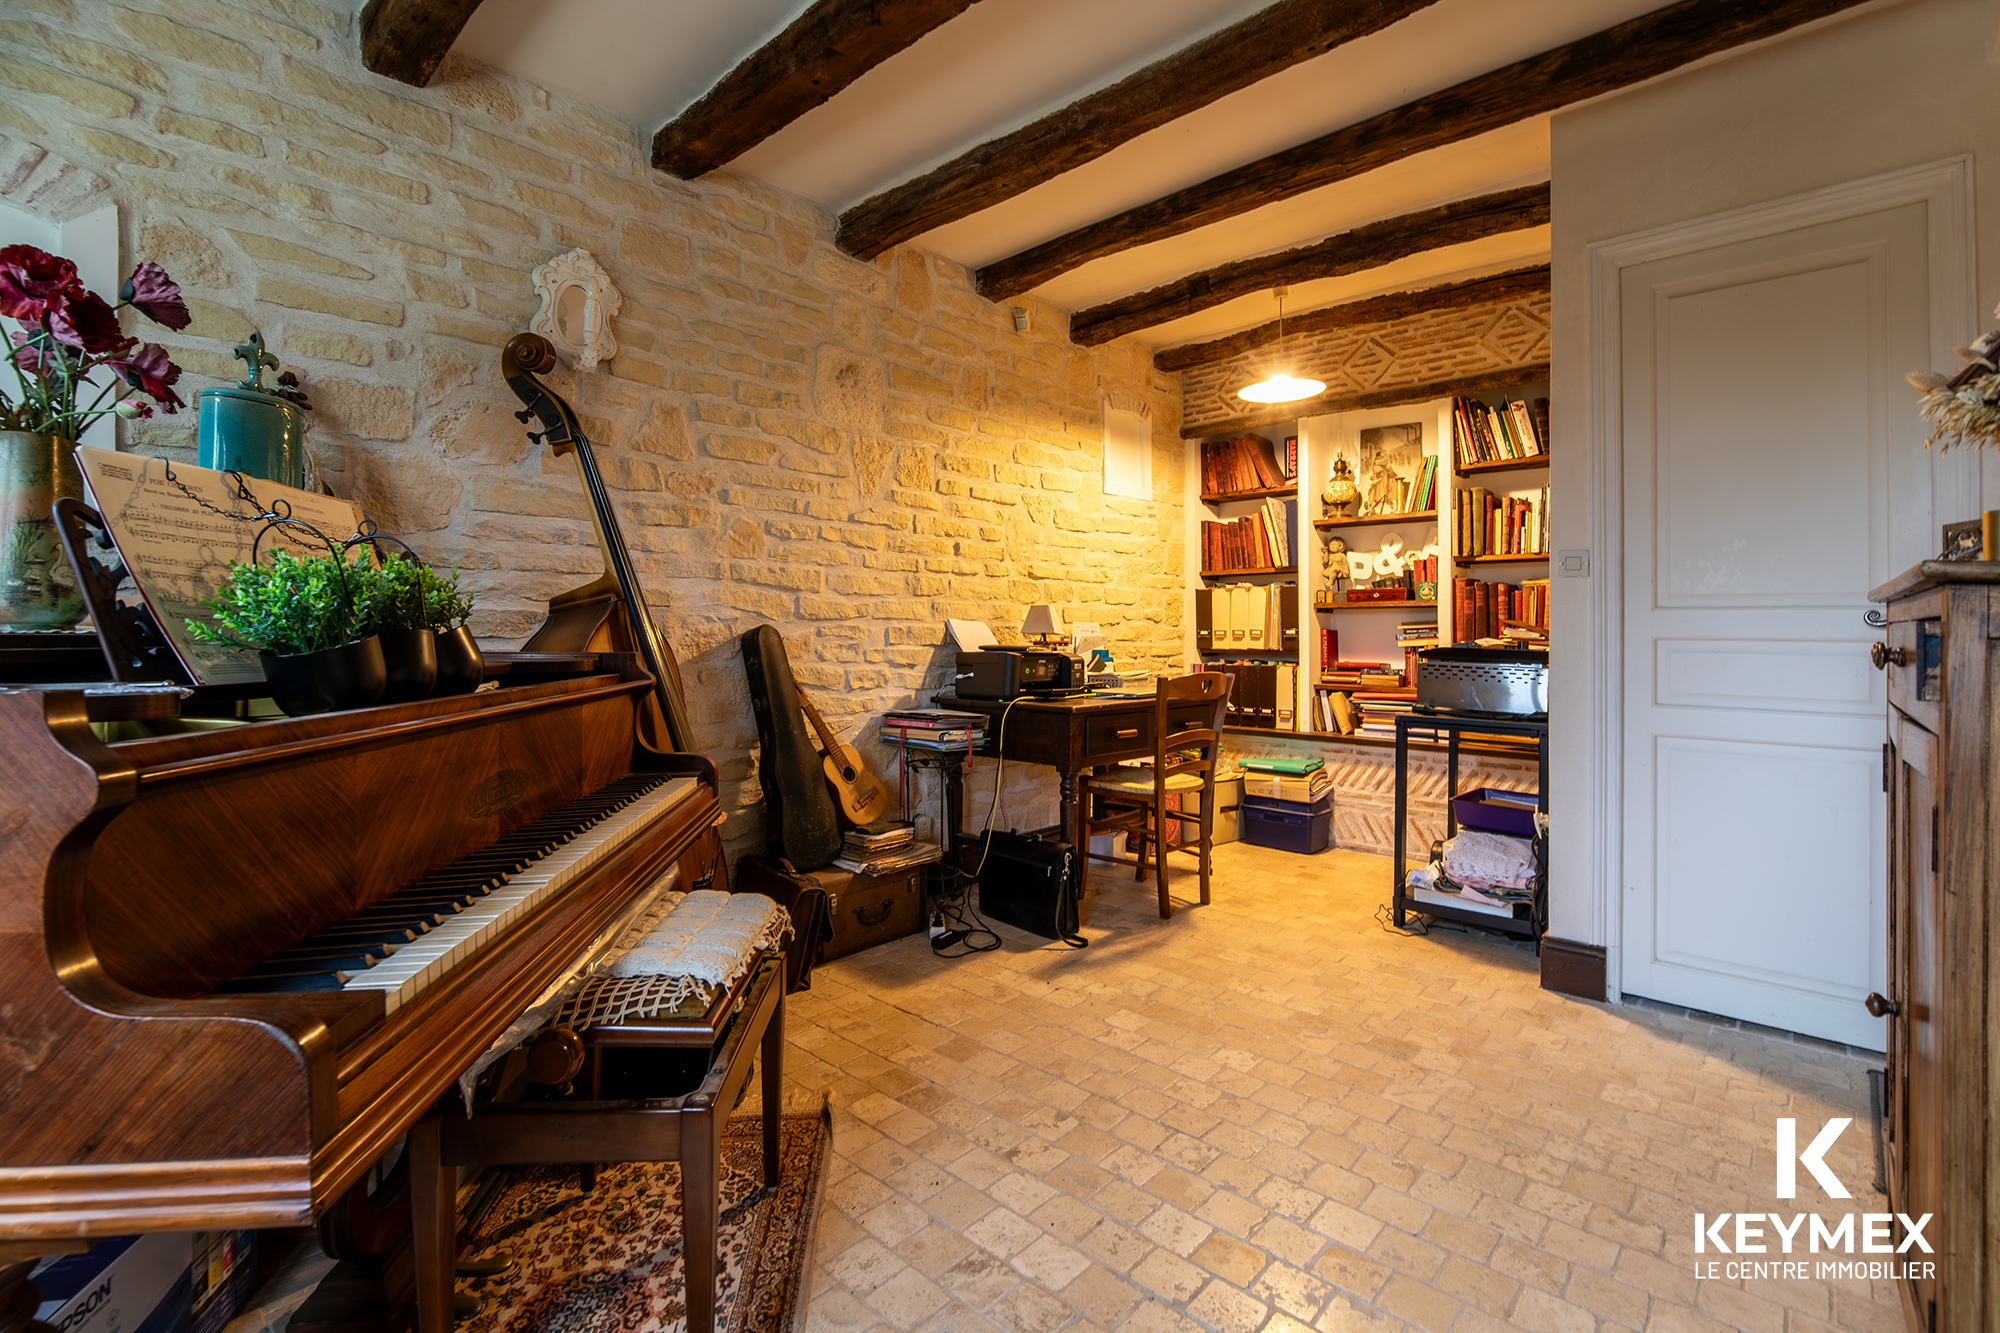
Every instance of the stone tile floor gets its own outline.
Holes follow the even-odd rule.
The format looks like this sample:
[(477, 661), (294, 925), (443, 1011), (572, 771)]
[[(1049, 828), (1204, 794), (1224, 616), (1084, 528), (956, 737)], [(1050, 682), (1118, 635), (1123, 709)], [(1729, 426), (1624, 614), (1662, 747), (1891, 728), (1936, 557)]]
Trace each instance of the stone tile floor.
[[(1098, 867), (1080, 952), (1004, 929), (1002, 950), (947, 962), (918, 936), (828, 964), (789, 1009), (788, 1097), (832, 1096), (836, 1148), (812, 1281), (809, 1330), (1075, 1330), (1528, 1329), (1901, 1329), (1893, 1287), (1856, 1280), (1695, 1280), (1695, 1212), (1877, 1211), (1865, 1073), (1880, 1057), (1660, 1006), (1586, 1004), (1540, 990), (1530, 949), (1466, 931), (1400, 938), (1379, 928), (1387, 860), (1342, 850), (1308, 858), (1236, 844), (1217, 849), (1213, 906), (1198, 907), (1191, 867), (1176, 871), (1176, 916), (1159, 920), (1150, 888)], [(1796, 1115), (1803, 1144), (1830, 1115), (1856, 1118), (1825, 1159), (1857, 1197), (1832, 1203), (1805, 1177), (1797, 1201), (1775, 1199), (1773, 1121)]]

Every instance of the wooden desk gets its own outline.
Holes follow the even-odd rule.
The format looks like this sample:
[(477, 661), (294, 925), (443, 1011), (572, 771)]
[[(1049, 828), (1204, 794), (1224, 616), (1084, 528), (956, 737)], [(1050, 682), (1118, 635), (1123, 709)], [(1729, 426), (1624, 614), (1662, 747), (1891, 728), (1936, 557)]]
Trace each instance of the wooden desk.
[[(1139, 698), (1101, 698), (1087, 695), (1046, 701), (1029, 697), (1008, 701), (968, 699), (942, 693), (932, 700), (933, 707), (981, 714), (988, 718), (985, 744), (973, 754), (1049, 766), (1060, 774), (1060, 835), (1077, 848), (1079, 903), (1087, 886), (1089, 860), (1083, 837), (1084, 803), (1079, 800), (1078, 778), (1091, 769), (1129, 759), (1154, 757), (1158, 749), (1153, 734), (1153, 696), (1149, 693)], [(1212, 708), (1193, 703), (1169, 714), (1168, 733), (1203, 727)]]

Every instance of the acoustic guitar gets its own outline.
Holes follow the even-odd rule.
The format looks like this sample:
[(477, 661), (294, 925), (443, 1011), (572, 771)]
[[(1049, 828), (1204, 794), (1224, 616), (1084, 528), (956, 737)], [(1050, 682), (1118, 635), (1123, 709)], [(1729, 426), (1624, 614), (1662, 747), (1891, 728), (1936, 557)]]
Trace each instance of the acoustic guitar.
[(822, 767), (842, 819), (855, 826), (867, 825), (883, 817), (889, 807), (889, 792), (883, 781), (869, 769), (859, 752), (852, 746), (842, 742), (819, 714), (802, 688), (795, 686), (803, 709), (824, 748)]

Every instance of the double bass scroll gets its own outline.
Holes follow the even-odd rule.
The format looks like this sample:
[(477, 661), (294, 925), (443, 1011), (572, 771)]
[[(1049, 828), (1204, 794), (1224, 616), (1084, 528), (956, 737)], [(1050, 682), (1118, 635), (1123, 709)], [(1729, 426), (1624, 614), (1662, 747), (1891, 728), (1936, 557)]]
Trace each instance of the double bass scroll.
[(605, 573), (592, 582), (550, 598), (548, 617), (522, 647), (529, 652), (618, 651), (638, 653), (655, 682), (652, 705), (641, 717), (641, 735), (654, 749), (684, 751), (690, 749), (690, 732), (678, 664), (670, 647), (654, 625), (598, 465), (572, 406), (536, 378), (559, 364), (550, 342), (534, 333), (515, 335), (503, 349), (501, 368), (508, 386), (526, 406), (514, 415), (520, 420), (539, 419), (545, 433), (529, 437), (547, 443), (557, 456), (573, 452), (593, 508), (594, 525), (606, 564)]

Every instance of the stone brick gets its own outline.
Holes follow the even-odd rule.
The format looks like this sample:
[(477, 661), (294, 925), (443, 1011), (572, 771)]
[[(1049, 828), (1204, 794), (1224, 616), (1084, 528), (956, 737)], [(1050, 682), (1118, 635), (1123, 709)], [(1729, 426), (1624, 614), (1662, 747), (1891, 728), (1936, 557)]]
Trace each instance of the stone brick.
[(680, 461), (692, 460), (694, 453), (686, 416), (679, 405), (655, 400), (638, 430), (631, 437), (630, 444), (634, 449)]
[(287, 55), (282, 62), (285, 84), (293, 90), (348, 111), (387, 133), (409, 137), (441, 147), (451, 143), (451, 124), (448, 114), (393, 94), (380, 92), (343, 80)]
[(474, 157), (497, 166), (559, 182), (567, 182), (572, 174), (566, 161), (468, 126), (464, 132), (464, 141), (467, 149)]
[(249, 47), (211, 32), (202, 32), (161, 16), (132, 10), (122, 10), (118, 16), (118, 25), (151, 53), (241, 75), (255, 75), (262, 63)]
[(586, 196), (597, 201), (628, 209), (650, 211), (660, 208), (663, 201), (660, 192), (648, 186), (635, 184), (627, 180), (597, 172), (586, 167), (579, 170), (579, 183)]
[(386, 147), (380, 140), (355, 132), (331, 117), (290, 104), (264, 94), (223, 84), (203, 83), (200, 87), (202, 101), (212, 110), (231, 106), (241, 112), (243, 121), (261, 129), (278, 130), (325, 148), (372, 154), (382, 153)]
[(427, 175), (449, 181), (455, 185), (476, 190), (488, 190), (491, 186), (491, 179), (488, 173), (451, 158), (436, 154), (413, 151), (408, 155), (411, 163)]
[(221, 252), (204, 232), (180, 223), (155, 219), (143, 224), (139, 236), (139, 254), (157, 262), (184, 287), (221, 288), (232, 285), (232, 275)]
[(468, 219), (480, 225), (517, 232), (530, 237), (539, 233), (539, 227), (533, 220), (518, 212), (460, 194), (454, 193), (452, 197), (457, 201)]
[(528, 136), (566, 158), (585, 160), (607, 170), (615, 170), (623, 166), (631, 155), (630, 142), (612, 143), (596, 135), (582, 132), (562, 123), (544, 123), (530, 126)]
[(294, 328), (288, 328), (283, 337), (284, 348), (294, 355), (341, 361), (358, 366), (369, 366), (373, 359), (372, 345), (366, 340), (343, 332)]
[(162, 133), (192, 140), (250, 157), (264, 157), (263, 141), (258, 136), (218, 121), (182, 113), (163, 106), (155, 112), (153, 118), (154, 127)]
[(601, 230), (610, 227), (610, 219), (575, 196), (547, 189), (527, 181), (516, 180), (510, 185), (513, 195), (539, 214), (552, 215)]
[(287, 141), (286, 160), (324, 179), (421, 204), (429, 201), (429, 187), (424, 182), (352, 163)]
[(463, 112), (485, 115), (495, 120), (509, 123), (519, 120), (522, 114), (520, 105), (506, 85), (497, 78), (462, 57), (448, 52), (427, 86), (436, 90)]
[(415, 393), (409, 389), (334, 378), (315, 378), (309, 388), (315, 411), (320, 423), (335, 429), (377, 440), (400, 440), (408, 438), (415, 426)]
[(404, 324), (404, 307), (399, 303), (381, 301), (317, 287), (293, 280), (267, 277), (258, 280), (257, 299), (280, 305), (395, 327)]
[[(0, 21), (0, 48), (21, 53), (33, 53), (50, 58), (89, 74), (111, 79), (154, 92), (165, 92), (168, 86), (166, 75), (156, 63), (127, 51), (67, 34), (58, 34), (38, 23), (13, 20)], [(105, 113), (115, 115), (130, 115), (129, 105), (125, 110)], [(53, 87), (41, 87), (31, 91), (57, 92)]]
[(192, 321), (185, 331), (189, 336), (207, 338), (231, 344), (243, 341), (256, 326), (248, 316), (239, 310), (188, 297), (187, 302)]
[(371, 279), (375, 275), (367, 270), (338, 259), (275, 238), (228, 229), (228, 233), (245, 252), (254, 258), (358, 281)]
[(633, 220), (626, 223), (620, 232), (618, 256), (622, 262), (644, 266), (652, 275), (668, 277), (683, 277), (692, 270), (692, 248), (686, 237), (643, 221)]
[(498, 347), (504, 346), (506, 342), (517, 330), (510, 327), (438, 312), (430, 312), (425, 317), (426, 327), (430, 332)]
[(294, 26), (270, 20), (216, 0), (166, 0), (166, 8), (177, 17), (215, 31), (253, 39), (264, 43), (289, 46), (303, 50), (313, 50), (319, 47), (318, 39)]
[(419, 273), (409, 273), (407, 277), (412, 294), (419, 300), (434, 304), (463, 308), (468, 304), (462, 286), (448, 280)]
[(718, 433), (708, 435), (703, 442), (704, 452), (713, 457), (758, 463), (769, 463), (777, 457), (781, 447), (774, 441)]
[(516, 478), (484, 475), (475, 477), (472, 486), (473, 505), (477, 510), (513, 514), (588, 519), (592, 513), (589, 501), (580, 493), (559, 487), (547, 481), (530, 481)]
[(234, 167), (223, 167), (218, 170), (218, 177), (226, 183), (255, 192), (271, 200), (301, 209), (323, 212), (330, 210), (331, 198), (326, 191), (274, 179), (262, 171), (248, 171)]
[(158, 169), (171, 168), (175, 160), (172, 155), (122, 135), (94, 129), (83, 128), (76, 131), (79, 137), (95, 151), (107, 157), (135, 165)]

